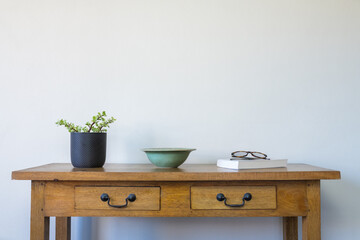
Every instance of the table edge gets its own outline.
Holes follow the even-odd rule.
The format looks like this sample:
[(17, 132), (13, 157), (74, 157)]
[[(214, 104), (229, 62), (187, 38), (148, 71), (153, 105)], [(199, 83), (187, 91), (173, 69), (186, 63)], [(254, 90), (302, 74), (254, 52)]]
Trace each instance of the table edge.
[(12, 180), (29, 180), (52, 181), (141, 181), (217, 181), (235, 181), (258, 180), (332, 180), (341, 179), (341, 175), (340, 171), (332, 170), (330, 171), (314, 171), (288, 172), (229, 172), (205, 172), (201, 174), (197, 172), (174, 172), (165, 176), (155, 172), (142, 173), (136, 172), (119, 173), (115, 172), (102, 172), (94, 173), (90, 178), (86, 172), (69, 173), (59, 172), (52, 172), (50, 177), (49, 172), (26, 172), (16, 171), (12, 172)]

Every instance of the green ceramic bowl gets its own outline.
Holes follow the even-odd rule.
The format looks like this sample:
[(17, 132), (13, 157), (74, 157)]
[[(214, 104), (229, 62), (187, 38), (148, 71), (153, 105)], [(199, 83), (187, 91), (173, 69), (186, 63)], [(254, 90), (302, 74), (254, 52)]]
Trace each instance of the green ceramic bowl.
[(179, 148), (145, 148), (147, 149), (142, 149), (146, 154), (151, 163), (155, 165), (156, 166), (161, 167), (176, 168), (185, 162), (191, 151), (193, 151), (197, 149)]

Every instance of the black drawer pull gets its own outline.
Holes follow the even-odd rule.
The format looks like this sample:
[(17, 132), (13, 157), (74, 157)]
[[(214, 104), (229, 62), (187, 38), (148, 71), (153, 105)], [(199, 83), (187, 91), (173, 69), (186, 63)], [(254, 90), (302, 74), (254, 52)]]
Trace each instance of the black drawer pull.
[(100, 197), (100, 199), (104, 202), (108, 201), (107, 202), (110, 207), (119, 208), (123, 208), (128, 206), (128, 201), (133, 202), (136, 200), (136, 195), (134, 194), (129, 194), (127, 198), (125, 199), (126, 203), (123, 205), (114, 205), (110, 204), (110, 198), (108, 194), (107, 193), (103, 193)]
[(252, 199), (252, 195), (249, 193), (245, 193), (242, 199), (244, 201), (240, 204), (229, 204), (227, 203), (227, 199), (223, 193), (219, 193), (218, 195), (217, 193), (216, 199), (219, 201), (224, 201), (224, 203), (226, 206), (233, 207), (241, 207), (245, 205), (245, 201), (250, 201)]

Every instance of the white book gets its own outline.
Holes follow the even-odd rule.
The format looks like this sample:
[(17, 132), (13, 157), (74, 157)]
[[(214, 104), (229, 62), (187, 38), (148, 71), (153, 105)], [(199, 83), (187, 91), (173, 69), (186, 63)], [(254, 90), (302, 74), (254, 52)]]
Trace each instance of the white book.
[(286, 167), (287, 165), (287, 159), (283, 159), (265, 160), (261, 159), (253, 160), (240, 160), (224, 159), (220, 159), (216, 162), (218, 167), (234, 169), (252, 169), (271, 168), (275, 168)]

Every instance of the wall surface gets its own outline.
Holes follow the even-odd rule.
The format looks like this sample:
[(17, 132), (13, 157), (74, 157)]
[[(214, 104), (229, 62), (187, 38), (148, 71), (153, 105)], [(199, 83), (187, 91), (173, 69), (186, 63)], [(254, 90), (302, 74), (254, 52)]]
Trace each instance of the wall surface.
[[(360, 0), (251, 0), (106, 0), (102, 1), (86, 0), (0, 0), (0, 147), (1, 155), (0, 182), (3, 197), (0, 198), (0, 240), (25, 240), (29, 237), (30, 183), (25, 181), (11, 181), (11, 171), (52, 162), (69, 162), (69, 133), (54, 124), (57, 119), (62, 118), (82, 123), (98, 111), (104, 110), (118, 119), (108, 134), (108, 163), (148, 163), (146, 157), (139, 149), (145, 147), (193, 147), (199, 149), (192, 153), (187, 163), (215, 163), (218, 158), (228, 156), (232, 150), (260, 150), (274, 157), (288, 158), (290, 162), (306, 163), (342, 170), (342, 181), (323, 181), (322, 186), (322, 233), (325, 240), (352, 240), (360, 237), (360, 210), (358, 202), (360, 195), (359, 153), (360, 117)], [(165, 240), (170, 239), (235, 239), (281, 239), (281, 220), (277, 218), (175, 218), (169, 219), (147, 218), (74, 218), (73, 223), (73, 240), (84, 240), (147, 239)]]

